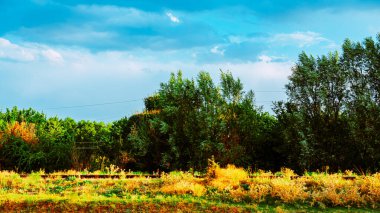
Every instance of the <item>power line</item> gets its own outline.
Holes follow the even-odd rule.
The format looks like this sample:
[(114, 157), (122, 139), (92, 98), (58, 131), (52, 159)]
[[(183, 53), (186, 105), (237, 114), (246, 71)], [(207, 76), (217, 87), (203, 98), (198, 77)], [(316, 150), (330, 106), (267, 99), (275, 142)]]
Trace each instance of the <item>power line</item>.
[[(98, 106), (111, 105), (127, 103), (139, 101), (144, 100), (145, 99), (134, 99), (130, 100), (127, 100), (111, 102), (98, 103), (94, 104), (78, 105), (69, 106), (65, 106), (55, 107), (45, 108), (45, 110), (65, 109), (78, 108), (94, 107)], [(261, 91), (255, 91), (258, 92), (282, 92), (284, 91), (276, 90), (265, 90)], [(257, 103), (269, 103), (274, 101), (254, 101)]]
[(275, 101), (277, 100), (272, 100), (274, 101), (253, 101), (256, 103), (270, 103)]
[[(108, 105), (121, 104), (126, 103), (139, 101), (145, 99), (134, 99), (132, 100), (126, 100), (122, 101), (108, 102), (92, 104), (81, 105), (65, 106), (53, 107), (45, 108), (45, 110), (51, 110), (62, 109), (81, 108), (92, 107)], [(281, 93), (285, 92), (285, 90), (256, 90), (255, 93)], [(265, 103), (272, 102), (274, 101), (254, 101), (257, 103)]]
[(110, 105), (126, 103), (140, 101), (144, 99), (134, 99), (132, 100), (128, 100), (112, 102), (99, 103), (95, 104), (78, 105), (72, 106), (68, 106), (56, 107), (46, 108), (46, 110), (62, 109), (77, 108), (92, 107), (97, 106)]
[(266, 93), (270, 93), (281, 92), (285, 92), (285, 90), (260, 90), (262, 91), (258, 90), (258, 91), (253, 90), (254, 93), (259, 93), (257, 92), (261, 93), (259, 92)]
[[(63, 109), (78, 108), (92, 107), (108, 105), (120, 104), (125, 103), (134, 102), (139, 101), (144, 99), (135, 99), (133, 100), (120, 101), (114, 102), (109, 102), (93, 104), (82, 105), (68, 106), (57, 107), (45, 108), (45, 110)], [(254, 102), (259, 103), (269, 103), (275, 101), (277, 100), (269, 101), (271, 100), (265, 101), (261, 101), (259, 100)]]

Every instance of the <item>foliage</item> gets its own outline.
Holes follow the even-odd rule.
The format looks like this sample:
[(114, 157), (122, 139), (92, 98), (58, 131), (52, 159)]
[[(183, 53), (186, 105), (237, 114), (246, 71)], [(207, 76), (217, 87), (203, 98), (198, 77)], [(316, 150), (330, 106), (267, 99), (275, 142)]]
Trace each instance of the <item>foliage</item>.
[(286, 165), (299, 171), (306, 170), (316, 170), (326, 166), (335, 171), (357, 168), (360, 172), (366, 170), (375, 171), (379, 169), (380, 156), (377, 152), (380, 143), (376, 133), (380, 123), (379, 85), (380, 79), (379, 71), (380, 45), (380, 34), (375, 42), (372, 38), (366, 38), (363, 43), (355, 43), (347, 39), (342, 46), (342, 54), (332, 53), (317, 58), (301, 53), (298, 62), (293, 69), (293, 72), (286, 87), (288, 98), (286, 102), (277, 102), (274, 109), (276, 113), (284, 144), (282, 152), (288, 155)]
[[(31, 109), (24, 109), (20, 110), (15, 107), (4, 112), (0, 112), (0, 161), (1, 169), (14, 169), (28, 172), (43, 169), (48, 171), (68, 169), (72, 167), (77, 167), (76, 164), (81, 165), (90, 165), (89, 159), (93, 159), (93, 156), (107, 153), (108, 158), (114, 159), (118, 156), (113, 156), (111, 150), (115, 148), (111, 139), (111, 125), (107, 125), (101, 122), (93, 122), (81, 121), (77, 122), (70, 118), (60, 119), (56, 117), (48, 118), (42, 113), (37, 112)], [(93, 151), (76, 151), (76, 144), (86, 140), (91, 141), (100, 142), (99, 148)]]
[[(3, 137), (7, 136), (11, 136), (22, 139), (25, 143), (34, 145), (34, 144), (38, 143), (38, 139), (36, 136), (36, 134), (35, 125), (31, 123), (21, 122), (16, 121), (12, 123), (8, 123), (8, 124), (2, 136)], [(1, 140), (7, 140), (5, 139), (1, 138), (3, 139)]]
[[(242, 84), (239, 79), (235, 79), (230, 72), (221, 72), (221, 82), (219, 86), (214, 84), (209, 74), (205, 72), (200, 72), (196, 79), (187, 79), (182, 76), (182, 71), (172, 75), (167, 83), (162, 83), (160, 89), (155, 95), (145, 99), (147, 112), (157, 112), (159, 113), (139, 114), (140, 119), (131, 126), (128, 139), (133, 147), (137, 145), (138, 149), (131, 149), (131, 156), (149, 156), (160, 163), (152, 168), (161, 169), (192, 169), (203, 170), (207, 167), (207, 159), (213, 156), (223, 165), (231, 163), (247, 167), (262, 164), (258, 157), (266, 151), (260, 149), (268, 146), (265, 138), (271, 134), (275, 122), (269, 114), (261, 112), (260, 108), (255, 106), (253, 101), (254, 95), (252, 91), (245, 93)], [(269, 149), (273, 149), (277, 145), (275, 141)]]
[[(0, 112), (0, 168), (25, 172), (37, 171), (43, 169), (47, 171), (66, 170), (71, 169), (106, 172), (106, 168), (114, 165), (121, 169), (129, 169), (152, 172), (180, 170), (206, 172), (209, 159), (213, 157), (223, 167), (232, 164), (250, 171), (260, 169), (275, 171), (283, 167), (290, 168), (300, 175), (306, 170), (315, 171), (327, 168), (335, 172), (355, 169), (356, 173), (377, 172), (380, 167), (380, 140), (376, 133), (380, 126), (380, 33), (376, 39), (367, 38), (361, 43), (347, 40), (343, 43), (341, 53), (335, 52), (317, 57), (301, 53), (286, 86), (287, 100), (274, 103), (274, 116), (255, 104), (253, 91), (245, 91), (242, 82), (228, 71), (220, 71), (220, 83), (215, 83), (208, 72), (200, 72), (194, 79), (185, 78), (180, 71), (172, 73), (168, 81), (161, 83), (159, 89), (152, 95), (144, 99), (145, 108), (141, 112), (110, 123), (91, 121), (76, 121), (70, 118), (46, 117), (44, 113), (38, 112), (32, 109), (20, 109), (16, 107)], [(267, 191), (266, 187), (255, 190)]]

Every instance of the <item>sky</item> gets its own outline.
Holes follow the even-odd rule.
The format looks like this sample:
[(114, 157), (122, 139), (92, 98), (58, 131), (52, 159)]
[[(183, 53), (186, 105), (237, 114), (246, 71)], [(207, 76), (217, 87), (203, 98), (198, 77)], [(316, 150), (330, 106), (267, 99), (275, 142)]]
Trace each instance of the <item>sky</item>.
[(109, 122), (143, 111), (143, 99), (157, 91), (161, 82), (167, 82), (171, 73), (182, 69), (184, 77), (195, 78), (200, 71), (208, 71), (217, 84), (219, 80), (220, 70), (231, 71), (234, 76), (240, 78), (246, 91), (253, 89), (256, 103), (266, 111), (271, 112), (273, 101), (286, 100), (284, 87), (301, 51), (317, 56), (339, 50), (345, 38), (360, 42), (367, 37), (375, 37), (380, 31), (380, 2), (367, 0), (328, 1), (280, 0), (276, 1), (260, 0), (209, 0), (205, 1), (145, 0), (61, 0), (0, 0), (0, 111), (16, 106), (20, 108), (32, 108), (45, 113), (49, 116), (71, 117), (77, 120), (92, 120)]

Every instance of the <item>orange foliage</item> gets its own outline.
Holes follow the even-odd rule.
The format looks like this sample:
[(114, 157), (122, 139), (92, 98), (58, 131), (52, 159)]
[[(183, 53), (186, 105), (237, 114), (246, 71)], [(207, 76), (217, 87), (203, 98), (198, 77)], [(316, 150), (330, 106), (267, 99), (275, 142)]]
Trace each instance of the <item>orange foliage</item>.
[(162, 111), (158, 109), (153, 109), (155, 110), (150, 110), (139, 113), (136, 113), (136, 115), (155, 115), (160, 113)]
[(20, 138), (25, 142), (29, 144), (36, 144), (38, 141), (36, 134), (35, 124), (31, 123), (21, 122), (15, 121), (17, 122), (9, 123), (8, 124), (4, 132), (1, 136), (1, 138), (6, 135), (12, 135), (12, 136)]

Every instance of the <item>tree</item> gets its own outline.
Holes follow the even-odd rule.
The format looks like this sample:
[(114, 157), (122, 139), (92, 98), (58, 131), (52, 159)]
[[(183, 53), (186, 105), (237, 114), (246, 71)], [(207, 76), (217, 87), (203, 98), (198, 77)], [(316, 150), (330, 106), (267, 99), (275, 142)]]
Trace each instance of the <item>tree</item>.
[[(147, 164), (153, 159), (160, 161), (161, 168), (172, 169), (186, 169), (193, 168), (200, 171), (207, 167), (207, 160), (213, 156), (223, 165), (234, 164), (247, 167), (256, 164), (265, 164), (256, 156), (265, 152), (259, 148), (268, 148), (264, 135), (269, 133), (273, 133), (270, 129), (276, 124), (270, 115), (262, 113), (260, 108), (256, 107), (254, 103), (254, 95), (253, 91), (244, 92), (242, 84), (239, 79), (235, 79), (230, 72), (222, 72), (220, 86), (216, 86), (207, 72), (200, 72), (196, 79), (184, 79), (181, 72), (172, 75), (167, 83), (162, 83), (159, 91), (155, 95), (145, 99), (146, 112), (140, 115), (150, 115), (140, 119), (132, 125), (128, 138), (130, 155), (137, 157), (149, 156)], [(272, 145), (277, 145), (275, 137), (272, 137)], [(269, 147), (271, 153), (274, 153), (273, 147)], [(159, 143), (161, 148), (156, 148)], [(151, 154), (158, 151), (161, 153)]]
[(289, 77), (290, 82), (286, 86), (288, 98), (287, 102), (278, 102), (274, 109), (276, 113), (286, 146), (284, 152), (288, 153), (288, 164), (301, 170), (305, 169), (314, 170), (327, 165), (333, 170), (358, 168), (363, 169), (374, 169), (378, 167), (379, 156), (376, 151), (379, 147), (376, 131), (379, 126), (380, 119), (379, 96), (379, 59), (380, 54), (379, 41), (377, 43), (368, 37), (363, 43), (354, 43), (349, 40), (345, 41), (342, 47), (343, 51), (341, 55), (337, 53), (331, 53), (326, 56), (315, 58), (304, 53), (300, 54), (298, 62), (293, 69), (293, 74)]

